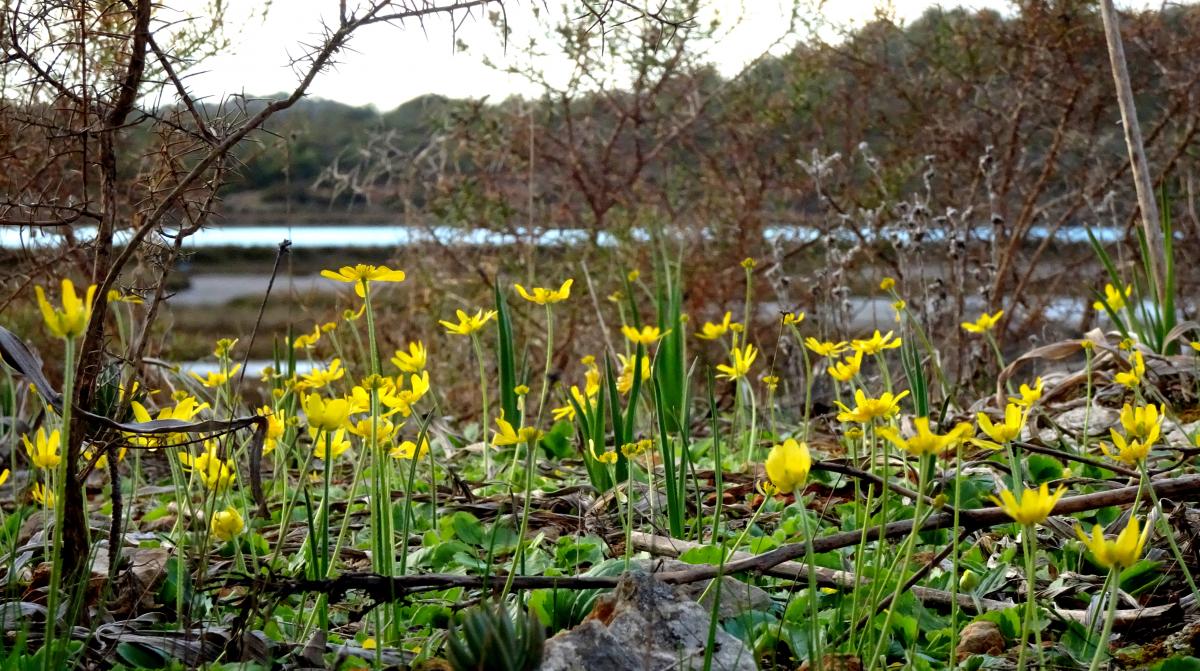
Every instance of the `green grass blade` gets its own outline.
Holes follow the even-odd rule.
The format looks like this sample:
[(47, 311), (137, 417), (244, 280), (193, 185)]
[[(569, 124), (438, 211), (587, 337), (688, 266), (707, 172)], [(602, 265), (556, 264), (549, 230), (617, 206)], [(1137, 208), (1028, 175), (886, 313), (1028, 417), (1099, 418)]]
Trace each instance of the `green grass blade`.
[(505, 417), (516, 426), (522, 425), (522, 419), (519, 415), (517, 396), (515, 390), (517, 385), (511, 320), (506, 299), (498, 281), (493, 286), (497, 313), (498, 335), (498, 345), (497, 349), (501, 408)]

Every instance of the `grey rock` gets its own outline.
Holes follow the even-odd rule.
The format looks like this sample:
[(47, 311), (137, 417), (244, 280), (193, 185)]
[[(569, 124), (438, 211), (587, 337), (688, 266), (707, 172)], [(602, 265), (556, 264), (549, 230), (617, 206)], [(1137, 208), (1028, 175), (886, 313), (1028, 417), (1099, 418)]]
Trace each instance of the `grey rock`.
[(1109, 427), (1114, 426), (1119, 420), (1119, 411), (1104, 406), (1092, 405), (1089, 413), (1088, 408), (1082, 406), (1070, 409), (1054, 417), (1054, 421), (1065, 430), (1076, 434), (1082, 432), (1086, 421), (1089, 436), (1107, 435)]
[[(752, 610), (767, 611), (771, 606), (771, 597), (765, 590), (741, 581), (732, 576), (724, 576), (721, 581), (720, 600), (717, 616), (721, 619), (731, 618)], [(708, 590), (712, 580), (708, 580), (676, 586), (676, 591), (698, 602), (709, 612), (717, 595), (717, 589)], [(646, 569), (656, 573), (676, 571), (695, 567), (682, 561), (673, 559), (652, 559), (641, 563)]]
[[(669, 669), (682, 671), (703, 668), (710, 614), (704, 607), (643, 571), (633, 570), (623, 575), (613, 593), (601, 597), (588, 619), (576, 628), (559, 633), (547, 641), (541, 671), (624, 671)], [(738, 639), (718, 628), (714, 643), (712, 668), (721, 671), (750, 671), (757, 669), (752, 653)]]

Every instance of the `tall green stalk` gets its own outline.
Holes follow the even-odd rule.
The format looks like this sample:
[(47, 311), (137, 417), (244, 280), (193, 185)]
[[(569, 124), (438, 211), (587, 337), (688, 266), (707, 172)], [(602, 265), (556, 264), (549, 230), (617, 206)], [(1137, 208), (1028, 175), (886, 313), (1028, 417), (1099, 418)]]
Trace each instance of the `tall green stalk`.
[(1115, 618), (1116, 607), (1119, 591), (1119, 579), (1120, 569), (1116, 566), (1112, 566), (1107, 582), (1109, 589), (1105, 591), (1109, 600), (1101, 635), (1089, 667), (1089, 671), (1098, 671), (1101, 661), (1108, 655), (1108, 644)]
[(491, 479), (492, 473), (489, 442), (487, 436), (490, 424), (490, 417), (486, 370), (483, 355), (482, 346), (477, 334), (473, 331), (470, 335), (478, 367), (481, 398), (482, 402), (481, 439), (484, 444), (483, 454), (484, 458), (484, 471), (485, 479)]
[[(1029, 629), (1036, 616), (1036, 548), (1037, 542), (1035, 525), (1029, 524), (1023, 526), (1023, 545), (1025, 568), (1027, 579), (1027, 598), (1024, 616), (1022, 622), (1018, 656), (1018, 671), (1023, 671), (1026, 667), (1026, 660)], [(1039, 661), (1043, 655), (1040, 640), (1040, 629), (1036, 634)], [(1039, 667), (1044, 667), (1044, 663), (1040, 663)]]
[(52, 567), (47, 604), (48, 617), (46, 626), (45, 645), (50, 646), (44, 658), (46, 671), (51, 671), (59, 667), (58, 642), (55, 637), (63, 580), (63, 545), (62, 536), (65, 523), (65, 496), (67, 480), (69, 476), (67, 455), (70, 448), (70, 440), (75, 374), (75, 339), (69, 336), (64, 339), (65, 350), (60, 439), (60, 459), (56, 471), (53, 485), (55, 513), (53, 543), (51, 550), (51, 563)]
[[(891, 606), (886, 609), (885, 619), (873, 652), (868, 662), (868, 669), (873, 669), (882, 653), (885, 641), (890, 639), (890, 627), (896, 603), (900, 597), (905, 584), (905, 575), (908, 569), (920, 531), (924, 509), (927, 477), (931, 455), (926, 455), (921, 457), (919, 464), (919, 475), (912, 529), (904, 545), (902, 558), (899, 568), (895, 573), (896, 579), (896, 585), (891, 602)], [(886, 537), (881, 533), (879, 537), (882, 541)]]
[(823, 659), (818, 603), (819, 595), (816, 579), (816, 573), (815, 552), (813, 540), (813, 533), (802, 498), (802, 491), (797, 491), (796, 498), (802, 507), (801, 513), (802, 531), (805, 537), (805, 547), (806, 551), (809, 605), (810, 609), (809, 644), (809, 655), (810, 667), (816, 671), (821, 671)]

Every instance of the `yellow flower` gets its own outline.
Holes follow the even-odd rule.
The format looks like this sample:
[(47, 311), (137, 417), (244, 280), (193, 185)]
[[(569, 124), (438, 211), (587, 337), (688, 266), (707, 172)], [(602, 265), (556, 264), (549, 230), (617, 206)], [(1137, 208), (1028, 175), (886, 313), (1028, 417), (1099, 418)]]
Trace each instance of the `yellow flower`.
[(832, 364), (828, 370), (829, 375), (836, 380), (844, 383), (849, 382), (860, 372), (863, 354), (863, 350), (856, 350), (854, 354), (843, 361)]
[(614, 464), (618, 461), (619, 457), (618, 453), (615, 451), (606, 451), (599, 453), (596, 452), (594, 442), (589, 440), (589, 451), (592, 457), (598, 462), (609, 465)]
[(493, 437), (493, 445), (498, 446), (506, 446), (535, 441), (543, 434), (534, 427), (522, 427), (519, 429), (515, 429), (512, 424), (501, 417), (497, 417), (496, 420), (497, 429)]
[(765, 375), (760, 378), (769, 391), (774, 392), (777, 388), (780, 382), (780, 378), (775, 375)]
[(321, 276), (336, 281), (355, 284), (355, 292), (361, 297), (365, 296), (364, 286), (372, 281), (387, 282), (403, 282), (406, 276), (402, 270), (392, 270), (385, 266), (378, 266), (363, 264), (358, 264), (354, 266), (344, 266), (337, 271), (329, 270), (321, 270)]
[(333, 382), (342, 379), (345, 373), (341, 363), (340, 359), (334, 358), (328, 368), (315, 367), (308, 373), (301, 376), (301, 380), (297, 386), (301, 389), (319, 389), (328, 386)]
[(573, 284), (573, 279), (568, 279), (563, 282), (560, 288), (556, 290), (539, 287), (533, 288), (532, 294), (525, 289), (521, 284), (514, 284), (517, 291), (525, 300), (542, 305), (552, 304), (565, 300), (569, 298), (571, 285)]
[(1153, 444), (1158, 437), (1158, 430), (1156, 426), (1147, 440), (1138, 439), (1128, 440), (1114, 429), (1110, 429), (1110, 434), (1112, 438), (1115, 451), (1111, 450), (1105, 442), (1101, 441), (1100, 446), (1105, 455), (1114, 460), (1132, 466), (1136, 466), (1146, 459)]
[(1115, 567), (1122, 569), (1129, 568), (1137, 562), (1143, 551), (1151, 526), (1147, 526), (1144, 532), (1140, 532), (1137, 517), (1131, 517), (1125, 529), (1112, 541), (1105, 538), (1100, 524), (1094, 525), (1091, 537), (1085, 534), (1081, 528), (1076, 525), (1076, 534), (1088, 548), (1096, 562), (1105, 568), (1111, 569)]
[(809, 337), (805, 339), (805, 347), (818, 355), (832, 358), (840, 355), (849, 345), (845, 342), (819, 341), (812, 337)]
[(1165, 414), (1165, 406), (1161, 407), (1152, 405), (1135, 408), (1128, 404), (1125, 404), (1120, 414), (1120, 421), (1126, 432), (1132, 437), (1145, 440), (1152, 444), (1157, 441), (1161, 430), (1162, 419)]
[(0, 474), (0, 486), (7, 482), (10, 476), (10, 470), (6, 468)]
[(648, 346), (652, 345), (662, 337), (667, 334), (661, 331), (658, 327), (648, 325), (644, 326), (639, 330), (629, 325), (622, 325), (622, 332), (632, 343)]
[(222, 338), (215, 343), (214, 354), (217, 358), (228, 358), (239, 339)]
[(341, 398), (334, 398), (326, 399), (315, 393), (304, 396), (302, 404), (309, 426), (328, 431), (334, 430), (344, 426), (348, 419), (350, 409), (348, 400)]
[[(336, 330), (338, 325), (336, 322), (331, 321), (329, 322), (323, 323), (316, 327), (319, 332), (323, 334)], [(365, 310), (365, 304), (364, 307)]]
[[(160, 409), (154, 419), (161, 420), (167, 420), (172, 419), (187, 422), (192, 421), (201, 411), (209, 408), (209, 403), (199, 403), (196, 398), (185, 393), (177, 401), (174, 407)], [(125, 438), (135, 445), (150, 447), (185, 442), (190, 440), (186, 433), (148, 436), (135, 434), (127, 434)], [(140, 403), (136, 401), (131, 401), (131, 408), (136, 421), (142, 423), (148, 422), (152, 419), (147, 409)]]
[(1126, 305), (1126, 299), (1131, 296), (1132, 289), (1132, 285), (1125, 285), (1123, 292), (1117, 289), (1111, 284), (1106, 284), (1104, 289), (1105, 293), (1105, 300), (1094, 302), (1093, 307), (1098, 311), (1103, 311), (1110, 310), (1115, 313), (1123, 309)]
[(758, 354), (758, 350), (752, 345), (748, 344), (744, 347), (733, 347), (731, 351), (731, 365), (719, 364), (715, 367), (721, 372), (716, 377), (732, 380), (736, 380), (745, 376), (749, 371)]
[(408, 373), (418, 373), (425, 369), (427, 362), (427, 352), (425, 347), (422, 342), (418, 341), (409, 343), (407, 353), (402, 350), (396, 350), (391, 361), (401, 372)]
[(621, 453), (628, 459), (635, 459), (653, 447), (653, 441), (649, 439), (643, 439), (638, 441), (625, 444), (621, 446)]
[[(93, 448), (89, 446), (83, 450), (83, 456), (85, 460), (90, 463), (94, 460), (94, 469), (102, 471), (107, 469), (108, 463), (107, 453), (101, 453), (96, 458), (96, 453)], [(123, 461), (128, 449), (123, 447), (117, 450), (117, 458), (118, 462)]]
[(431, 389), (429, 371), (424, 371), (420, 375), (414, 374), (410, 376), (410, 385), (408, 389), (402, 388), (403, 380), (402, 376), (398, 377), (399, 382), (393, 393), (380, 395), (380, 400), (388, 407), (400, 412), (402, 416), (407, 417), (411, 415), (413, 406)]
[(1018, 437), (1024, 425), (1025, 418), (1022, 408), (1016, 403), (1009, 403), (1005, 410), (1005, 419), (1003, 423), (993, 424), (989, 416), (982, 412), (977, 413), (977, 419), (980, 429), (994, 442), (982, 441), (976, 441), (977, 444), (996, 449)]
[(327, 431), (323, 434), (319, 434), (317, 429), (310, 425), (309, 432), (313, 439), (313, 456), (323, 461), (327, 460), (327, 449), (330, 456), (329, 460), (335, 459), (345, 452), (351, 447), (351, 443), (346, 437), (346, 431), (343, 427), (333, 431)]
[(962, 322), (961, 327), (966, 331), (977, 334), (981, 334), (992, 330), (997, 324), (1005, 312), (1001, 310), (992, 315), (984, 313), (974, 322)]
[(785, 325), (799, 325), (805, 318), (806, 314), (802, 311), (798, 311), (794, 312), (787, 312), (782, 315), (782, 323)]
[(1032, 388), (1026, 384), (1021, 384), (1019, 388), (1019, 396), (1010, 396), (1008, 400), (1012, 403), (1025, 408), (1031, 407), (1041, 399), (1044, 387), (1044, 382), (1040, 376), (1035, 379), (1034, 385)]
[(270, 454), (276, 447), (285, 430), (285, 426), (282, 417), (282, 413), (277, 412), (269, 406), (263, 406), (258, 409), (258, 415), (266, 418), (268, 425), (262, 451), (263, 456)]
[(314, 324), (314, 329), (312, 334), (305, 334), (294, 337), (292, 344), (294, 349), (309, 349), (315, 346), (320, 339), (321, 335), (321, 331), (319, 325)]
[(920, 457), (942, 453), (956, 442), (958, 436), (953, 432), (942, 435), (933, 433), (930, 429), (930, 419), (926, 417), (918, 417), (913, 419), (914, 435), (904, 439), (893, 427), (881, 427), (877, 430), (879, 435), (909, 454)]
[(963, 443), (967, 441), (972, 440), (975, 434), (975, 426), (968, 422), (960, 422), (948, 432), (947, 437), (951, 439), (948, 447), (956, 447), (959, 443)]
[(216, 371), (210, 371), (206, 376), (202, 376), (191, 370), (188, 374), (203, 386), (207, 388), (215, 388), (226, 384), (232, 376), (236, 375), (241, 368), (241, 364), (235, 364), (228, 372)]
[[(625, 394), (632, 390), (634, 369), (633, 361), (635, 357), (628, 357), (618, 353), (618, 359), (622, 366), (621, 372), (618, 376), (617, 383), (617, 389), (621, 394)], [(643, 356), (641, 362), (640, 380), (645, 381), (651, 376), (651, 367), (649, 357)]]
[(884, 291), (891, 291), (895, 286), (896, 282), (894, 278), (890, 277), (886, 277), (881, 280), (879, 285), (880, 289)]
[(1133, 358), (1130, 371), (1117, 373), (1114, 377), (1114, 381), (1127, 387), (1133, 389), (1137, 387), (1145, 376), (1146, 368), (1144, 358), (1140, 350), (1135, 350), (1133, 354)]
[(901, 321), (903, 311), (906, 309), (907, 305), (906, 301), (902, 299), (892, 302), (891, 306), (895, 312), (894, 319), (897, 323)]
[(518, 396), (525, 396), (530, 392), (530, 388), (527, 385), (521, 384), (514, 386), (514, 393)]
[(320, 327), (314, 324), (314, 333), (295, 336), (292, 342), (293, 349), (313, 349), (320, 339), (321, 334)]
[(757, 264), (756, 260), (751, 257), (746, 257), (740, 264), (744, 269), (749, 270), (755, 268)]
[(640, 279), (640, 271), (636, 269), (627, 272), (627, 281), (631, 283), (636, 282)]
[(464, 311), (460, 309), (455, 312), (460, 323), (456, 324), (441, 319), (439, 323), (446, 328), (447, 332), (453, 334), (467, 336), (483, 328), (489, 320), (496, 316), (496, 311), (490, 309), (486, 312), (478, 310), (473, 317), (469, 315)]
[(49, 489), (39, 482), (34, 484), (32, 490), (32, 495), (35, 501), (41, 504), (45, 507), (51, 509), (55, 507), (55, 498), (53, 490)]
[(73, 282), (65, 277), (62, 281), (62, 310), (57, 310), (49, 303), (41, 286), (35, 287), (38, 304), (44, 320), (51, 333), (62, 338), (76, 338), (83, 334), (90, 318), (96, 286), (92, 284), (87, 288), (83, 302), (78, 298)]
[(1043, 522), (1049, 515), (1058, 501), (1067, 489), (1061, 485), (1053, 493), (1049, 492), (1047, 483), (1043, 483), (1038, 490), (1026, 488), (1022, 493), (1019, 502), (1010, 490), (1005, 489), (1000, 492), (1000, 498), (988, 497), (1015, 521), (1023, 525), (1031, 525)]
[(40, 426), (32, 443), (27, 435), (22, 436), (26, 450), (34, 466), (40, 469), (51, 469), (59, 465), (61, 457), (58, 451), (61, 441), (61, 435), (58, 429), (53, 430), (47, 435), (45, 427)]
[(144, 304), (144, 300), (135, 294), (126, 294), (117, 289), (111, 289), (106, 294), (108, 303)]
[[(551, 409), (554, 421), (568, 420), (566, 421), (573, 421), (576, 416), (575, 406), (569, 401), (565, 405)], [(584, 407), (587, 402), (587, 398), (583, 394), (576, 385), (571, 385), (570, 390), (571, 396), (579, 406)]]
[(708, 340), (715, 340), (723, 336), (729, 331), (731, 322), (731, 312), (726, 311), (724, 315), (723, 320), (719, 323), (706, 322), (702, 327), (700, 332), (696, 333), (697, 338)]
[(765, 464), (766, 473), (774, 485), (782, 492), (793, 492), (805, 482), (809, 473), (812, 461), (807, 444), (790, 438), (772, 447), (766, 459)]
[(428, 441), (423, 439), (419, 451), (414, 441), (403, 441), (389, 452), (390, 456), (397, 459), (406, 460), (412, 460), (415, 454), (418, 460), (422, 459), (429, 454), (429, 446)]
[(205, 442), (205, 451), (199, 455), (194, 457), (188, 452), (179, 452), (178, 456), (183, 466), (198, 475), (203, 485), (209, 490), (222, 491), (228, 488), (233, 482), (234, 474), (231, 461), (221, 460), (217, 453), (217, 443), (213, 439)]
[(391, 441), (395, 434), (404, 424), (396, 425), (390, 420), (384, 417), (380, 417), (373, 421), (371, 417), (369, 416), (350, 423), (347, 427), (351, 433), (360, 437), (370, 439), (373, 423), (376, 434), (377, 441), (381, 444)]
[(867, 423), (876, 418), (884, 418), (893, 416), (899, 412), (899, 401), (908, 395), (910, 391), (906, 390), (897, 395), (887, 392), (883, 393), (878, 399), (868, 398), (861, 388), (855, 391), (856, 407), (852, 410), (840, 402), (835, 402), (841, 409), (837, 417), (840, 422), (848, 422)]
[(211, 528), (212, 533), (217, 539), (227, 542), (232, 540), (244, 530), (244, 522), (242, 517), (238, 511), (232, 506), (228, 506), (225, 510), (215, 512), (212, 519)]
[(888, 331), (886, 335), (879, 335), (879, 329), (875, 329), (875, 334), (865, 340), (856, 340), (851, 342), (850, 346), (856, 350), (868, 354), (878, 354), (886, 349), (895, 349), (900, 346), (900, 338), (892, 339), (892, 331)]

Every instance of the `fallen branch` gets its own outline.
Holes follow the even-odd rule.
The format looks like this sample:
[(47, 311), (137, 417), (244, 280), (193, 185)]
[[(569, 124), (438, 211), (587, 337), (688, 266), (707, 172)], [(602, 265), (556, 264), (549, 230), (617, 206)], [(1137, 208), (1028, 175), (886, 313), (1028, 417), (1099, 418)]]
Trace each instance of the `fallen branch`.
[[(456, 587), (468, 589), (496, 588), (504, 583), (504, 575), (476, 576), (453, 574), (422, 574), (388, 577), (373, 573), (347, 573), (331, 579), (293, 579), (273, 582), (254, 578), (228, 580), (214, 586), (246, 585), (259, 591), (283, 595), (310, 592), (327, 594), (330, 603), (340, 602), (351, 591), (362, 592), (377, 603), (404, 598), (414, 593)], [(703, 565), (655, 574), (658, 579), (669, 584), (686, 584), (744, 572), (752, 572), (788, 578), (807, 577), (806, 567), (791, 560), (804, 556), (806, 543), (795, 543), (758, 555), (735, 553), (734, 559), (723, 566)], [(512, 578), (511, 589), (609, 589), (617, 586), (618, 576), (517, 576)], [(1065, 515), (1134, 502), (1138, 490), (1136, 486), (1063, 498), (1053, 509), (1051, 515)], [(1182, 501), (1200, 501), (1200, 475), (1188, 475), (1151, 484), (1160, 498), (1170, 497)], [(960, 532), (981, 529), (1012, 522), (1001, 508), (960, 510)], [(853, 530), (812, 539), (814, 552), (823, 553), (858, 544), (864, 535), (864, 530)], [(867, 541), (905, 535), (911, 531), (913, 520), (890, 523), (882, 530), (877, 526), (866, 528), (865, 535)], [(830, 587), (854, 586), (856, 578), (847, 572), (818, 568), (817, 579)], [(1124, 623), (1165, 615), (1180, 604), (1124, 611)], [(927, 517), (921, 527), (924, 532), (953, 526), (953, 513), (943, 512)], [(934, 602), (950, 603), (948, 593), (915, 586), (912, 591)], [(668, 555), (671, 546), (687, 549), (683, 541), (668, 539), (668, 545), (656, 540), (653, 546)], [(1063, 619), (1085, 622), (1086, 611), (1058, 610)], [(1006, 602), (980, 600), (986, 610), (1011, 606)], [(649, 544), (651, 536), (634, 531), (633, 544)]]
[[(704, 546), (699, 543), (635, 531), (631, 537), (630, 543), (637, 550), (660, 556), (677, 557), (686, 551)], [(1125, 627), (1136, 622), (1166, 616), (1179, 607), (1191, 608), (1194, 604), (1181, 602), (1177, 604), (1118, 610), (1116, 614), (1115, 625)], [(869, 579), (856, 577), (853, 573), (818, 566), (814, 568), (818, 585), (842, 589), (854, 589), (858, 586), (870, 583)], [(967, 612), (978, 613), (1007, 609), (1016, 606), (1015, 602), (984, 598), (978, 598), (959, 592), (957, 599), (960, 608)], [(807, 564), (791, 561), (785, 561), (764, 571), (763, 574), (773, 577), (794, 580), (803, 584), (807, 581), (809, 568)], [(947, 591), (913, 585), (908, 590), (919, 600), (927, 604), (948, 607), (952, 604), (954, 595)], [(1053, 608), (1051, 612), (1062, 619), (1086, 624), (1089, 620), (1088, 610)], [(748, 553), (739, 551), (732, 554), (734, 561), (755, 557)]]
[[(671, 583), (685, 583), (714, 578), (720, 569), (726, 574), (745, 572), (762, 572), (781, 563), (801, 557), (806, 553), (805, 543), (794, 543), (777, 548), (768, 552), (727, 563), (722, 570), (715, 566), (702, 566), (661, 574), (658, 578)], [(858, 544), (864, 535), (867, 541), (906, 535), (912, 530), (913, 520), (889, 523), (885, 527), (873, 526), (866, 529), (841, 532), (813, 539), (814, 552), (823, 553)], [(1131, 486), (1112, 490), (1062, 498), (1052, 511), (1051, 515), (1066, 515), (1111, 506), (1128, 504), (1134, 502), (1139, 486)], [(1200, 501), (1200, 475), (1188, 475), (1156, 482), (1151, 485), (1160, 498), (1168, 497), (1188, 501)], [(961, 528), (968, 530), (981, 529), (1012, 522), (1005, 512), (997, 507), (959, 511)], [(924, 532), (953, 526), (954, 517), (952, 512), (943, 512), (926, 517), (921, 527)]]

